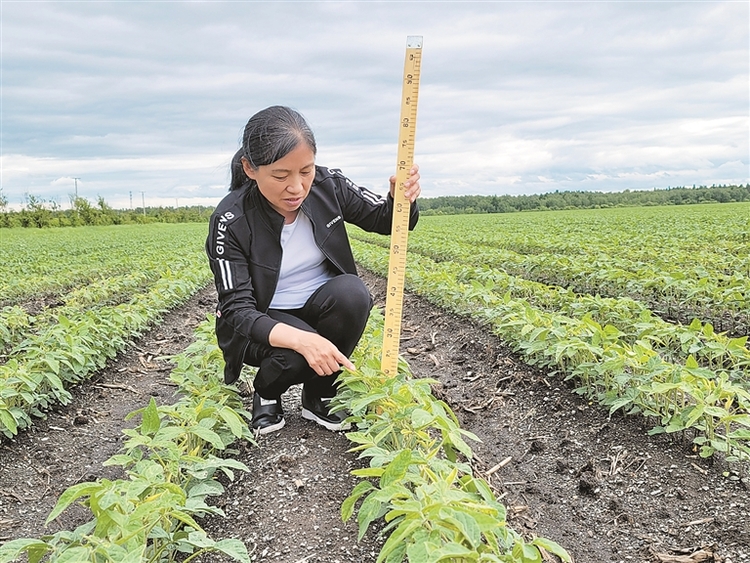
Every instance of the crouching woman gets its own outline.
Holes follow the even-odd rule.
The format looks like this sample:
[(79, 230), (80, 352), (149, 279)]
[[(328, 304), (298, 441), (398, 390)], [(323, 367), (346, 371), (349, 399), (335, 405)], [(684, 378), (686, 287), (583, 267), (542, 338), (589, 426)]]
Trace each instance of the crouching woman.
[[(329, 411), (329, 402), (336, 392), (336, 380), (342, 366), (354, 370), (349, 358), (364, 331), (373, 299), (357, 273), (344, 223), (351, 223), (371, 232), (390, 234), (394, 204), (395, 176), (390, 177), (390, 194), (383, 198), (347, 179), (340, 171), (316, 165), (316, 143), (310, 127), (299, 113), (287, 107), (271, 106), (252, 116), (245, 127), (242, 146), (232, 160), (230, 191), (212, 213), (206, 247), (218, 294), (216, 333), (225, 361), (224, 382), (233, 383), (239, 376), (244, 363), (258, 368), (254, 381), (252, 428), (262, 435), (281, 429), (285, 423), (281, 397), (292, 385), (302, 384), (302, 416), (334, 431), (343, 429), (344, 413)], [(414, 166), (405, 185), (405, 195), (413, 204), (420, 193), (418, 166)], [(412, 230), (418, 221), (417, 205), (412, 205), (409, 226)]]

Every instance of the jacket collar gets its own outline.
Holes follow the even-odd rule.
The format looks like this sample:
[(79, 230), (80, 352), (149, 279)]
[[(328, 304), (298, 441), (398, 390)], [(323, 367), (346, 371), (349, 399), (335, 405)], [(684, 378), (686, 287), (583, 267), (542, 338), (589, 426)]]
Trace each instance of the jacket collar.
[(281, 232), (284, 222), (284, 217), (274, 209), (267, 200), (260, 192), (257, 188), (257, 186), (248, 186), (248, 199), (252, 202), (253, 206), (257, 208), (261, 211), (260, 218), (269, 229), (275, 232)]

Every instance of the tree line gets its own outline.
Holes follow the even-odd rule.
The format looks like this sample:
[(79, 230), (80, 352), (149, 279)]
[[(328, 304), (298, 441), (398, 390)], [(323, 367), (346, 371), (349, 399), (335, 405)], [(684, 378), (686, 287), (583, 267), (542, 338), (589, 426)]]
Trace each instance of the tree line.
[[(562, 191), (531, 195), (473, 195), (426, 197), (419, 200), (420, 212), (425, 215), (475, 214), (598, 208), (743, 202), (750, 201), (750, 184), (734, 185), (679, 187), (646, 191), (630, 190), (618, 192)], [(0, 228), (25, 227), (54, 227), (164, 222), (168, 223), (207, 222), (213, 210), (210, 206), (152, 207), (123, 210), (111, 208), (100, 195), (95, 205), (82, 197), (71, 197), (71, 209), (62, 210), (56, 202), (44, 200), (27, 194), (25, 207), (18, 211), (7, 209), (7, 199), (0, 189)]]
[(100, 195), (95, 205), (82, 197), (71, 197), (71, 209), (61, 210), (56, 201), (47, 201), (27, 194), (25, 206), (19, 211), (7, 210), (7, 201), (0, 191), (0, 228), (27, 227), (36, 228), (126, 224), (207, 222), (214, 208), (205, 206), (161, 207), (149, 207), (124, 210), (111, 208)]
[(750, 201), (750, 184), (745, 185), (684, 187), (656, 189), (650, 191), (630, 190), (619, 192), (563, 191), (531, 195), (501, 195), (483, 196), (473, 195), (424, 198), (419, 200), (420, 213), (425, 215), (479, 214), (490, 213), (507, 213), (523, 211), (535, 211), (621, 207), (629, 207), (741, 202)]

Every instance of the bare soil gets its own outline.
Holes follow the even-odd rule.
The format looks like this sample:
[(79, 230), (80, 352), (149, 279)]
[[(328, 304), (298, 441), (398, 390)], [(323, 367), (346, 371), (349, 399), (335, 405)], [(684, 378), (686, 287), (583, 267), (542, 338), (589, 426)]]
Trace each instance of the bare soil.
[[(467, 429), (477, 434), (475, 470), (485, 474), (508, 508), (510, 524), (520, 533), (549, 537), (567, 548), (578, 563), (630, 562), (725, 563), (750, 562), (750, 484), (744, 475), (723, 463), (701, 460), (680, 437), (648, 437), (645, 420), (613, 415), (577, 396), (558, 377), (526, 365), (486, 328), (440, 310), (409, 293), (405, 296), (401, 349), (416, 376), (438, 379), (434, 392), (449, 403)], [(161, 357), (177, 353), (189, 345), (194, 327), (214, 308), (214, 289), (207, 288), (166, 318), (90, 381), (76, 388), (71, 404), (56, 408), (24, 434), (0, 444), (0, 541), (23, 537), (36, 537), (89, 520), (84, 507), (73, 507), (46, 528), (44, 522), (60, 493), (76, 482), (119, 476), (116, 468), (104, 468), (101, 463), (120, 449), (127, 414), (146, 405), (152, 395), (162, 404), (176, 400), (168, 376), (171, 365)], [(373, 563), (383, 541), (375, 527), (358, 543), (356, 522), (341, 523), (339, 507), (357, 481), (349, 472), (363, 463), (347, 451), (349, 444), (344, 434), (329, 432), (300, 417), (299, 389), (291, 389), (284, 398), (287, 426), (277, 433), (261, 437), (258, 446), (240, 443), (237, 457), (251, 468), (226, 484), (226, 493), (215, 500), (227, 516), (202, 522), (214, 539), (232, 537), (244, 540), (256, 561), (279, 563)], [(384, 280), (361, 272), (378, 303), (384, 303)], [(203, 557), (204, 563), (227, 560), (214, 555)], [(243, 389), (250, 409), (250, 389)]]

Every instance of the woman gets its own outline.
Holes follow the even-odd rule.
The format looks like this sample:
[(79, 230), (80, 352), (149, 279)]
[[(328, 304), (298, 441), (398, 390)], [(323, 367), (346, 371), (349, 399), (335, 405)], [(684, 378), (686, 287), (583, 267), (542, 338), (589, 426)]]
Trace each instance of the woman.
[[(358, 277), (344, 224), (348, 221), (370, 232), (390, 233), (395, 177), (390, 177), (390, 196), (385, 199), (353, 183), (338, 171), (315, 165), (316, 145), (312, 131), (299, 113), (287, 107), (271, 106), (252, 116), (245, 127), (242, 146), (233, 159), (230, 191), (212, 214), (206, 248), (218, 292), (216, 333), (225, 361), (225, 383), (234, 383), (244, 364), (259, 367), (254, 382), (252, 427), (261, 435), (281, 429), (285, 424), (280, 396), (292, 385), (302, 384), (302, 416), (332, 430), (343, 429), (344, 413), (329, 413), (329, 403), (336, 391), (335, 381), (341, 367), (355, 369), (348, 358), (362, 335), (373, 301), (367, 288)], [(414, 166), (405, 185), (405, 195), (413, 204), (420, 192), (418, 166)], [(410, 230), (418, 220), (417, 205), (411, 205)]]

